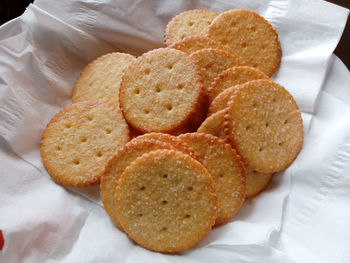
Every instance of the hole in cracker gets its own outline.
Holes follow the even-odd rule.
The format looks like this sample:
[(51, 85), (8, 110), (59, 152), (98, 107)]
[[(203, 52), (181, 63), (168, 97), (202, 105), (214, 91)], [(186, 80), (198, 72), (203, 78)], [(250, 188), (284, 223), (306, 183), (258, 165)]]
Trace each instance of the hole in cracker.
[(252, 26), (251, 29), (253, 32), (257, 30), (256, 26)]
[(172, 106), (171, 104), (168, 104), (166, 107), (168, 111), (171, 111), (173, 107)]
[(246, 126), (246, 129), (247, 131), (251, 129), (251, 127), (250, 126)]
[(287, 118), (284, 122), (284, 124), (287, 124), (288, 123), (288, 119)]
[(244, 48), (247, 47), (247, 43), (244, 42), (240, 45)]
[(81, 140), (81, 142), (86, 142), (87, 140), (87, 138), (86, 137), (82, 137)]
[(261, 147), (259, 147), (258, 150), (260, 152), (264, 149)]
[(269, 125), (269, 123), (267, 123), (266, 122), (265, 127), (268, 127)]
[(221, 178), (225, 177), (221, 174), (219, 174), (219, 177)]
[(160, 86), (162, 85), (158, 84), (160, 83), (156, 84), (155, 89), (155, 90), (158, 94), (161, 90)]
[(66, 126), (65, 127), (69, 129), (70, 127), (71, 129), (71, 124), (69, 123), (64, 125)]
[(79, 160), (75, 160), (72, 162), (76, 165), (79, 165), (80, 163), (80, 161)]
[(166, 178), (168, 178), (168, 176), (169, 175), (165, 174), (161, 177)]
[(137, 87), (134, 91), (135, 94), (139, 94), (140, 92), (140, 91)]
[(167, 231), (168, 228), (166, 227), (164, 227), (160, 230), (163, 231)]
[(61, 149), (62, 151), (62, 147), (60, 146), (56, 146), (56, 150), (60, 151)]
[(278, 145), (281, 146), (283, 145), (283, 142), (279, 142)]
[(87, 118), (90, 122), (91, 121), (94, 119), (90, 116), (87, 116)]
[(192, 191), (193, 189), (193, 187), (191, 186), (187, 188), (188, 191)]
[(173, 67), (173, 65), (172, 64), (168, 64), (167, 67), (170, 71)]
[(145, 186), (143, 186), (139, 189), (142, 191), (145, 190)]
[(257, 174), (258, 173), (254, 170), (253, 169), (253, 174)]
[(146, 68), (144, 71), (144, 72), (147, 76), (150, 72), (150, 68)]
[(223, 45), (227, 45), (228, 41), (226, 40), (221, 40), (221, 42)]
[(162, 201), (162, 205), (164, 205), (168, 203), (166, 202), (168, 201), (164, 200)]
[(207, 21), (207, 24), (210, 25), (211, 23), (211, 21)]
[(181, 83), (177, 85), (177, 89), (179, 89), (180, 90), (184, 88), (184, 84)]
[(191, 215), (187, 214), (186, 213), (185, 218), (190, 218), (190, 216)]
[(252, 107), (256, 107), (257, 106), (257, 102), (255, 101), (253, 101), (252, 106)]
[(189, 27), (190, 26), (193, 26), (194, 22), (192, 21), (188, 22)]
[(101, 157), (102, 155), (101, 151), (100, 153), (99, 151), (96, 155), (97, 157)]
[(183, 36), (182, 34), (180, 38), (183, 39), (187, 36), (183, 34)]
[(108, 134), (110, 134), (112, 130), (108, 128), (106, 130), (107, 135)]
[(143, 215), (144, 214), (140, 213), (136, 215), (139, 217), (142, 217)]
[(146, 109), (144, 111), (145, 114), (149, 114), (150, 112), (150, 110)]

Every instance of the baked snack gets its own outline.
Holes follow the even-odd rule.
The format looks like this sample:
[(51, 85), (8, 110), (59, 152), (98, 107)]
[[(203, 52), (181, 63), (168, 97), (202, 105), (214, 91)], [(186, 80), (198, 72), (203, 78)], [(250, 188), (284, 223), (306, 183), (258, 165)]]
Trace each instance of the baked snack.
[(75, 84), (73, 89), (72, 100), (73, 103), (81, 101), (92, 100), (99, 100), (107, 103), (115, 107), (119, 108), (119, 88), (122, 75), (130, 63), (136, 58), (129, 54), (115, 52), (113, 53), (109, 53), (99, 57), (87, 65), (82, 71)]
[(50, 176), (57, 182), (65, 186), (78, 187), (85, 187), (95, 185), (100, 182), (100, 177), (110, 157), (130, 139), (128, 127), (120, 111), (106, 104), (99, 102), (86, 101), (73, 104), (63, 109), (53, 117), (44, 130), (42, 137), (40, 150), (43, 163)]
[(121, 228), (115, 209), (116, 203), (114, 196), (116, 187), (120, 178), (126, 167), (130, 165), (135, 159), (146, 153), (153, 151), (162, 149), (175, 150), (176, 148), (170, 144), (149, 138), (144, 138), (136, 140), (134, 139), (129, 142), (112, 157), (109, 161), (101, 178), (100, 190), (102, 202), (107, 213), (111, 219), (117, 227)]
[(195, 52), (190, 55), (190, 56), (194, 61), (197, 65), (200, 71), (203, 78), (204, 89), (206, 94), (208, 94), (208, 89), (213, 80), (223, 71), (231, 67), (240, 65), (240, 61), (232, 54), (224, 50), (208, 48), (202, 49)]
[(200, 241), (211, 229), (215, 221), (217, 210), (216, 188), (212, 178), (208, 172), (199, 162), (182, 152), (169, 150), (158, 150), (141, 156), (126, 168), (120, 179), (115, 193), (116, 203), (115, 209), (122, 227), (129, 237), (142, 246), (151, 250), (167, 253), (174, 253), (190, 248)]
[(203, 164), (207, 169), (213, 178), (217, 188), (218, 204), (218, 214), (214, 225), (219, 225), (225, 222), (235, 215), (244, 202), (246, 193), (246, 178), (244, 165), (240, 157), (232, 147), (228, 144), (216, 137), (208, 134), (200, 133), (189, 133), (178, 136), (192, 147), (195, 151), (203, 160)]
[(203, 36), (206, 34), (209, 25), (212, 21), (218, 14), (214, 12), (207, 10), (195, 9), (197, 10), (188, 10), (181, 13), (174, 17), (169, 22), (165, 30), (164, 35), (164, 42), (165, 46), (169, 46), (186, 38), (187, 37)]
[(246, 167), (247, 185), (247, 190), (246, 199), (256, 196), (268, 186), (272, 178), (273, 174), (269, 173), (259, 173), (248, 167)]
[(248, 66), (240, 66), (234, 67), (228, 69), (224, 71), (215, 78), (208, 89), (208, 98), (210, 103), (220, 94), (227, 89), (233, 86), (239, 85), (252, 80), (263, 79), (268, 79), (268, 76), (259, 70)]
[(243, 65), (254, 67), (260, 70), (269, 76), (272, 76), (279, 66), (281, 58), (281, 48), (279, 43), (278, 36), (271, 24), (258, 14), (252, 11), (244, 9), (234, 9), (222, 13), (213, 20), (208, 29), (207, 36), (227, 46), (228, 46), (230, 52), (239, 58)]
[(120, 87), (120, 106), (126, 120), (136, 129), (142, 132), (165, 132), (170, 133), (184, 127), (196, 118), (202, 106), (202, 101), (204, 96), (201, 79), (197, 69), (192, 60), (184, 53), (178, 50), (167, 48), (160, 48), (144, 54), (136, 59), (128, 68), (123, 75)]
[(229, 103), (228, 109), (225, 115), (225, 129), (226, 137), (232, 144), (242, 157), (247, 166), (258, 172), (265, 173), (272, 173), (280, 171), (287, 168), (296, 157), (301, 148), (303, 140), (303, 125), (301, 116), (298, 106), (289, 92), (284, 88), (278, 84), (270, 80), (254, 80), (241, 85)]
[(212, 48), (224, 50), (227, 48), (221, 44), (220, 43), (209, 38), (204, 36), (198, 36), (196, 37), (187, 37), (184, 39), (169, 46), (171, 48), (173, 48), (184, 52), (188, 54), (194, 53), (195, 52), (201, 49), (208, 48)]
[(224, 128), (225, 113), (226, 115), (225, 109), (224, 109), (217, 112), (216, 112), (205, 119), (205, 120), (198, 129), (197, 132), (201, 133), (210, 134), (220, 138), (224, 140), (226, 140), (226, 136)]

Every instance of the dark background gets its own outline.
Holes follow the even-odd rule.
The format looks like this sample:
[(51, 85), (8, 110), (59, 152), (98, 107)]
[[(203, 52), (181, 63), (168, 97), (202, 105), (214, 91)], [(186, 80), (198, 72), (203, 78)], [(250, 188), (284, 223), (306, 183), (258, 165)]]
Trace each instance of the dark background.
[[(1, 0), (0, 5), (0, 25), (16, 17), (21, 15), (25, 10), (28, 5), (34, 1), (27, 0), (12, 0), (8, 1), (4, 0)], [(344, 62), (350, 70), (350, 19), (348, 19), (347, 24), (342, 37), (334, 53)], [(349, 9), (350, 9), (350, 0), (327, 0), (335, 4), (340, 5)]]

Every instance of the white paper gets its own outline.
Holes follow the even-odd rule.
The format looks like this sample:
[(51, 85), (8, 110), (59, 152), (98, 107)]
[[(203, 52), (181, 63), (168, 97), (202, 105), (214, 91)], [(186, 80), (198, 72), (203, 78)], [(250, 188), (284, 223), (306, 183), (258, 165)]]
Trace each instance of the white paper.
[[(0, 165), (2, 169), (0, 191), (0, 227), (5, 237), (5, 247), (0, 253), (0, 262), (104, 262), (112, 260), (118, 262), (162, 262), (166, 261), (197, 262), (227, 261), (250, 262), (328, 262), (335, 258), (340, 262), (350, 262), (348, 249), (350, 242), (346, 229), (349, 216), (349, 179), (347, 175), (350, 159), (349, 116), (350, 86), (349, 73), (339, 61), (330, 58), (343, 30), (348, 14), (347, 10), (322, 1), (285, 0), (223, 1), (204, 0), (200, 1), (64, 1), (40, 0), (29, 6), (23, 15), (0, 28)], [(278, 32), (283, 52), (281, 67), (273, 79), (283, 85), (293, 94), (302, 111), (305, 127), (305, 142), (301, 153), (291, 167), (284, 172), (276, 175), (267, 190), (257, 197), (247, 201), (236, 216), (226, 224), (211, 231), (206, 238), (193, 249), (172, 256), (151, 252), (136, 245), (112, 224), (100, 203), (98, 187), (78, 191), (62, 187), (52, 181), (41, 164), (39, 146), (41, 133), (50, 119), (60, 108), (71, 103), (71, 91), (78, 74), (87, 63), (102, 54), (113, 51), (123, 51), (137, 55), (150, 49), (161, 47), (164, 27), (170, 19), (178, 13), (187, 9), (201, 8), (219, 12), (238, 7), (254, 10), (269, 20)], [(328, 227), (332, 222), (336, 227)], [(329, 64), (331, 70), (326, 74)]]

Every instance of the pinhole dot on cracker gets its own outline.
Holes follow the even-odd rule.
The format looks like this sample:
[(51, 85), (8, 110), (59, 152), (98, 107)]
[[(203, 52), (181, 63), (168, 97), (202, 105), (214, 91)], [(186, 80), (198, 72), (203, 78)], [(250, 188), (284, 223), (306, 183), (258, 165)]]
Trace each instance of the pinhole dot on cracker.
[(208, 29), (208, 27), (212, 21), (218, 14), (214, 12), (207, 10), (195, 9), (197, 10), (188, 10), (183, 12), (172, 18), (169, 22), (165, 30), (164, 35), (164, 40), (165, 46), (169, 46), (184, 39), (188, 37), (204, 36)]
[(128, 68), (123, 75), (120, 87), (120, 106), (126, 120), (131, 125), (136, 129), (142, 132), (165, 132), (170, 133), (184, 127), (197, 118), (199, 112), (202, 108), (202, 103), (204, 96), (202, 81), (199, 73), (194, 63), (185, 53), (178, 50), (167, 48), (160, 48), (144, 54), (136, 59)]
[(92, 100), (99, 100), (107, 103), (115, 107), (119, 108), (119, 88), (122, 75), (128, 66), (135, 58), (135, 57), (129, 54), (115, 52), (113, 53), (106, 54), (94, 60), (84, 68), (76, 82), (73, 89), (72, 100), (73, 103), (81, 101)]
[(234, 9), (222, 13), (213, 20), (208, 29), (207, 36), (229, 47), (229, 50), (241, 60), (242, 64), (257, 68), (269, 76), (272, 76), (279, 66), (281, 58), (281, 49), (277, 34), (269, 22), (265, 20), (262, 16), (252, 11), (244, 9)]
[(235, 215), (244, 202), (246, 194), (246, 177), (244, 165), (240, 157), (231, 146), (220, 139), (209, 134), (199, 133), (189, 133), (178, 136), (192, 147), (195, 151), (203, 160), (203, 164), (207, 169), (215, 181), (218, 193), (218, 213), (215, 225), (219, 225), (225, 222)]
[(285, 169), (291, 164), (298, 154), (302, 146), (303, 140), (303, 125), (301, 115), (298, 107), (295, 101), (289, 92), (277, 83), (270, 80), (255, 80), (242, 85), (236, 90), (235, 95), (231, 97), (225, 116), (225, 122), (224, 122), (226, 137), (243, 158), (246, 165), (258, 172), (265, 173), (273, 173)]
[(247, 183), (247, 192), (246, 199), (251, 198), (257, 195), (265, 189), (269, 184), (272, 178), (273, 174), (269, 173), (259, 173), (248, 167), (246, 167)]
[(252, 80), (263, 79), (268, 79), (268, 76), (259, 70), (251, 67), (245, 66), (240, 66), (234, 67), (228, 69), (224, 71), (215, 78), (208, 89), (208, 98), (210, 103), (221, 93), (227, 89), (233, 86), (239, 85)]
[(130, 139), (128, 127), (120, 111), (106, 104), (99, 102), (86, 101), (73, 104), (63, 109), (53, 117), (46, 127), (42, 135), (40, 151), (43, 163), (50, 176), (57, 182), (65, 186), (78, 187), (85, 187), (95, 185), (100, 182), (100, 177), (110, 157)]
[(217, 211), (217, 204), (216, 189), (213, 179), (203, 165), (186, 154), (178, 151), (168, 150), (158, 150), (140, 156), (126, 168), (122, 174), (115, 192), (116, 204), (115, 208), (120, 222), (125, 232), (138, 244), (148, 249), (165, 253), (175, 253), (192, 247), (202, 239), (210, 230), (215, 222)]
[(198, 67), (201, 73), (203, 79), (204, 89), (207, 95), (208, 93), (208, 89), (213, 80), (223, 71), (234, 66), (238, 66), (241, 63), (238, 58), (231, 53), (224, 50), (210, 48), (206, 48), (197, 51), (191, 54), (190, 56), (194, 61)]

